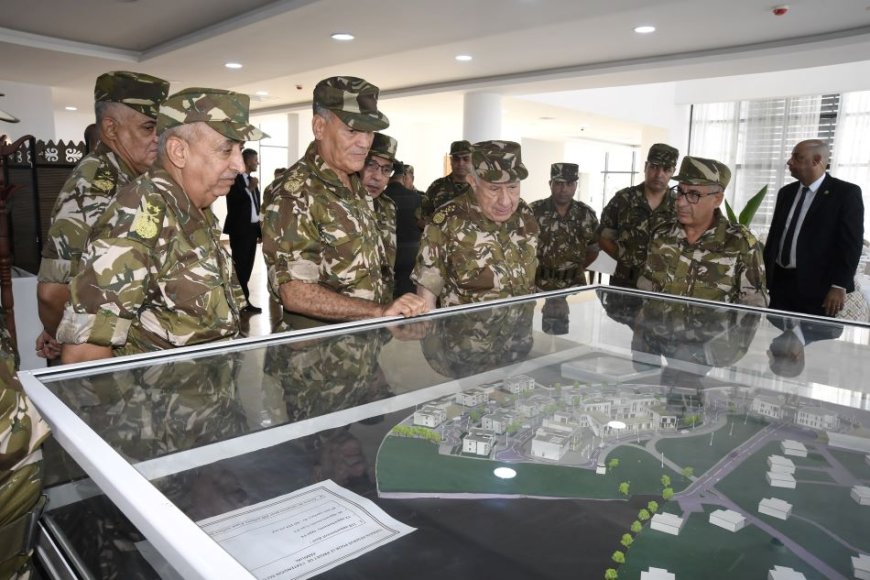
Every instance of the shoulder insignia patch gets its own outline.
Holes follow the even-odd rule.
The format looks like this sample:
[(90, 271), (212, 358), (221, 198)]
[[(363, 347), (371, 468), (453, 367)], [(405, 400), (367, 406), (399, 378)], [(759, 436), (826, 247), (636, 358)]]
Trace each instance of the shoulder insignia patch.
[(160, 208), (148, 201), (143, 210), (138, 213), (132, 225), (132, 230), (143, 239), (150, 239), (154, 237), (158, 234), (158, 217), (160, 214)]
[(433, 223), (437, 225), (441, 225), (445, 220), (447, 216), (446, 215), (443, 211), (437, 211), (434, 215), (432, 219)]
[(304, 178), (297, 174), (288, 176), (286, 180), (284, 181), (283, 186), (284, 191), (291, 193), (297, 192), (301, 187), (304, 183)]

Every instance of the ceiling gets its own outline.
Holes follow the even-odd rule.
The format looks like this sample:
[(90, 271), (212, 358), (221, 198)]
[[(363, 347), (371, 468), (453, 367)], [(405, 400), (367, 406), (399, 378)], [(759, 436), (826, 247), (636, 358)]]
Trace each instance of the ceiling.
[[(254, 95), (253, 108), (267, 111), (307, 105), (315, 82), (334, 73), (361, 76), (381, 87), (384, 96), (415, 95), (480, 87), (510, 95), (804, 67), (864, 60), (870, 52), (870, 0), (793, 0), (786, 16), (773, 16), (771, 5), (752, 0), (88, 0), (3, 0), (0, 24), (0, 86), (6, 81), (52, 86), (56, 108), (71, 105), (90, 108), (94, 78), (107, 70), (126, 69), (150, 73), (171, 80), (173, 91), (188, 86), (208, 86), (233, 89)], [(352, 32), (356, 39), (345, 43), (329, 38), (333, 32)], [(657, 27), (653, 34), (639, 35), (632, 30), (643, 23)], [(228, 61), (243, 63), (238, 71), (223, 67)], [(471, 54), (471, 62), (456, 62), (457, 54)]]

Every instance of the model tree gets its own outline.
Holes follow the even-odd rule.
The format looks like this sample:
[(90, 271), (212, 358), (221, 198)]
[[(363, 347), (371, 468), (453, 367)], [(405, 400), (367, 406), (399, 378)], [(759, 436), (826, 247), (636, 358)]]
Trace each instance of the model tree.
[(649, 512), (653, 514), (657, 512), (659, 505), (656, 501), (652, 500), (648, 502), (648, 504), (647, 508)]
[(670, 500), (673, 496), (674, 495), (674, 491), (671, 487), (667, 487), (663, 490), (662, 494), (662, 498), (666, 501)]
[(687, 480), (692, 478), (694, 473), (694, 468), (689, 466), (687, 466), (682, 469), (682, 473), (683, 477), (687, 479)]
[(630, 548), (630, 547), (633, 542), (634, 541), (632, 536), (631, 535), (626, 533), (625, 535), (624, 533), (620, 541), (620, 542), (626, 549)]
[(618, 458), (610, 458), (608, 462), (608, 470), (612, 470), (616, 469), (619, 465), (619, 461), (620, 462)]
[(625, 496), (629, 495), (630, 486), (630, 482), (621, 482), (618, 487), (619, 493)]
[(625, 561), (625, 554), (621, 551), (615, 551), (612, 556), (612, 560), (617, 563), (622, 565)]
[(650, 515), (649, 511), (645, 509), (641, 509), (638, 514), (638, 520), (644, 522), (650, 519)]
[(666, 474), (665, 474), (661, 476), (661, 481), (663, 488), (667, 488), (670, 487), (671, 483), (671, 478)]
[(618, 580), (618, 574), (616, 570), (612, 568), (608, 568), (605, 572), (604, 576), (605, 580)]
[(641, 532), (643, 528), (643, 524), (640, 521), (636, 520), (631, 524), (630, 530), (634, 533), (637, 534)]

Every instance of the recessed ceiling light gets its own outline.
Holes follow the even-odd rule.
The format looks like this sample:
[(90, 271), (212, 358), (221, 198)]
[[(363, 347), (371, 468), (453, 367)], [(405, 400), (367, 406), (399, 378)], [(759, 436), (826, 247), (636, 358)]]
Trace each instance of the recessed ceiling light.
[(347, 33), (333, 33), (331, 36), (332, 39), (340, 41), (347, 41), (354, 40), (354, 35)]
[(643, 26), (638, 26), (634, 28), (634, 32), (641, 34), (648, 34), (653, 32), (657, 29), (653, 26), (649, 25), (641, 25)]
[(225, 67), (231, 69), (240, 69), (244, 66), (242, 64), (235, 62), (227, 62), (226, 64), (225, 62)]
[(472, 56), (470, 55), (462, 54), (460, 55), (456, 55), (455, 60), (462, 62), (467, 62), (472, 60)]
[(268, 96), (269, 94), (269, 92), (264, 90), (259, 90), (261, 91), (256, 91), (255, 95), (256, 94), (258, 96)]
[(77, 107), (73, 106), (67, 106), (66, 105), (65, 110), (70, 111), (77, 111), (78, 109)]

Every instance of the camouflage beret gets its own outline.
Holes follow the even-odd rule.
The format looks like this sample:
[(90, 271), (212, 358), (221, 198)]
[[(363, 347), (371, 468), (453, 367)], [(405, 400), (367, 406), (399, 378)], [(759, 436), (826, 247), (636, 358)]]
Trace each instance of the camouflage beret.
[(397, 140), (387, 135), (380, 133), (374, 133), (374, 137), (368, 155), (382, 157), (394, 161), (395, 159), (398, 145)]
[(501, 183), (524, 179), (528, 176), (528, 172), (521, 159), (521, 148), (518, 143), (510, 141), (493, 140), (476, 143), (471, 147), (471, 162), (476, 174), (480, 179), (492, 183)]
[(647, 162), (665, 167), (675, 167), (680, 152), (675, 148), (665, 144), (657, 143), (650, 147), (647, 158)]
[(551, 181), (566, 182), (574, 182), (578, 180), (579, 176), (579, 165), (572, 163), (553, 163), (551, 166), (551, 173), (550, 177)]
[(450, 151), (450, 155), (470, 154), (472, 145), (469, 141), (465, 140), (459, 140), (451, 143)]
[(249, 96), (225, 90), (195, 87), (182, 90), (168, 97), (161, 106), (157, 127), (158, 134), (170, 128), (190, 123), (202, 122), (229, 139), (236, 141), (255, 141), (269, 136), (257, 128), (249, 124)]
[(125, 71), (115, 71), (101, 74), (96, 81), (94, 91), (94, 102), (115, 102), (123, 104), (153, 119), (157, 119), (160, 105), (167, 96), (169, 89), (169, 82), (147, 74)]
[(731, 176), (731, 171), (726, 165), (716, 160), (686, 156), (681, 163), (679, 173), (670, 179), (682, 183), (693, 185), (719, 185), (724, 190), (730, 182)]
[(325, 79), (319, 82), (315, 87), (313, 97), (313, 105), (315, 109), (321, 107), (331, 111), (349, 127), (356, 130), (365, 131), (375, 131), (386, 129), (389, 125), (389, 120), (384, 114), (378, 111), (377, 106), (379, 88), (360, 78), (339, 76)]

